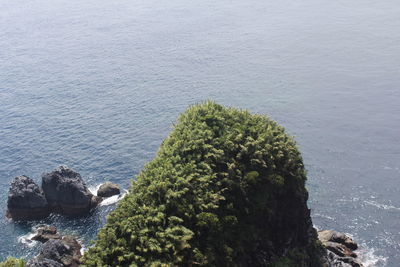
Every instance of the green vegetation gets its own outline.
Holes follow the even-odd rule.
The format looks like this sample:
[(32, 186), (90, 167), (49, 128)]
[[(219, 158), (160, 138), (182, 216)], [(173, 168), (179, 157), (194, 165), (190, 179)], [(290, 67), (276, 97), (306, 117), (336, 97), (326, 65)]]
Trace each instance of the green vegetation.
[(84, 266), (281, 266), (295, 263), (299, 266), (319, 266), (318, 256), (310, 218), (306, 203), (308, 195), (304, 185), (306, 176), (301, 156), (292, 138), (274, 121), (262, 115), (253, 115), (246, 111), (223, 107), (212, 101), (191, 107), (181, 116), (170, 135), (162, 144), (154, 160), (149, 163), (132, 183), (129, 194), (120, 202), (116, 210), (109, 215), (106, 226), (99, 232), (95, 245), (83, 256)]
[(8, 257), (5, 262), (0, 262), (0, 267), (24, 267), (25, 265), (25, 261), (21, 259), (17, 259), (12, 257)]

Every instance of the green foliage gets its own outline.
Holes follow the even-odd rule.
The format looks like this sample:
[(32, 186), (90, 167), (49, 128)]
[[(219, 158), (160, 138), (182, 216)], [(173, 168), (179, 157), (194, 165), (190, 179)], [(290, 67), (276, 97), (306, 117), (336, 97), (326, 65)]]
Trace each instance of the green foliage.
[(271, 267), (298, 267), (297, 263), (292, 260), (291, 259), (287, 257), (284, 257), (274, 263), (269, 266)]
[(8, 257), (5, 262), (0, 262), (0, 267), (24, 267), (26, 264), (24, 260), (11, 257)]
[[(116, 210), (109, 215), (105, 227), (100, 231), (94, 245), (83, 257), (84, 266), (267, 266), (285, 254), (288, 248), (297, 248), (308, 253), (306, 247), (314, 242), (307, 233), (311, 223), (306, 205), (307, 193), (304, 186), (306, 175), (301, 156), (293, 139), (275, 122), (264, 116), (251, 114), (247, 111), (224, 107), (213, 102), (207, 102), (191, 107), (180, 117), (172, 132), (162, 144), (154, 160), (148, 163), (132, 184), (129, 193), (119, 204)], [(311, 259), (302, 257), (299, 261), (304, 262), (304, 267)]]

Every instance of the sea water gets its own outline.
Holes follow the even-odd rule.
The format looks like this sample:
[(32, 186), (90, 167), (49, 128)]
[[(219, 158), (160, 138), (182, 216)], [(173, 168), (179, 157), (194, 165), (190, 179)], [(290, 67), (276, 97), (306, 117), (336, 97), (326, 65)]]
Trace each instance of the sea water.
[(5, 218), (7, 195), (10, 182), (16, 175), (27, 175), (39, 183), (41, 174), (65, 163), (80, 173), (92, 188), (106, 181), (116, 182), (128, 190), (131, 180), (156, 153), (161, 142), (168, 134), (178, 115), (190, 105), (206, 99), (268, 115), (286, 127), (299, 143), (308, 172), (309, 204), (315, 226), (320, 229), (333, 229), (351, 234), (361, 246), (362, 256), (369, 266), (399, 266), (400, 257), (400, 3), (396, 0), (305, 0), (301, 1), (285, 0), (203, 0), (199, 1), (179, 0), (158, 1), (152, 0), (82, 0), (0, 0), (0, 260), (9, 255), (30, 258), (38, 252), (40, 245), (27, 239), (39, 224), (53, 224), (64, 234), (76, 234), (86, 249), (104, 222), (106, 215), (115, 208), (116, 199), (81, 218), (69, 219), (57, 214), (38, 222), (16, 223)]

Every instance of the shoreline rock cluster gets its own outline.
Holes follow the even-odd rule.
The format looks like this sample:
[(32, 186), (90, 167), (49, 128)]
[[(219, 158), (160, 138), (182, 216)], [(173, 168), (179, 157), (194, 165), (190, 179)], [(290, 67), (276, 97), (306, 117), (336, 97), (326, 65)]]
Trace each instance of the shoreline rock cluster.
[(28, 261), (26, 267), (76, 267), (81, 264), (80, 259), (82, 257), (81, 250), (81, 246), (77, 240), (72, 236), (67, 235), (63, 236), (58, 233), (56, 227), (52, 226), (45, 226), (38, 229), (38, 233), (31, 239), (44, 243), (42, 247), (41, 251), (38, 256)]
[(61, 235), (57, 233), (57, 228), (54, 226), (42, 226), (44, 227), (39, 227), (37, 231), (37, 234), (31, 238), (31, 240), (38, 241), (44, 243), (49, 240), (52, 239), (61, 239), (62, 237)]
[(7, 217), (17, 220), (31, 220), (45, 218), (51, 213), (57, 213), (67, 215), (79, 215), (87, 213), (98, 205), (105, 197), (120, 194), (120, 189), (118, 185), (108, 182), (100, 187), (103, 189), (99, 196), (93, 195), (89, 190), (79, 173), (66, 166), (61, 166), (53, 171), (42, 175), (42, 184), (40, 188), (31, 178), (24, 176), (18, 176), (12, 181), (8, 196), (7, 209)]
[(327, 251), (326, 259), (326, 263), (323, 267), (363, 267), (362, 262), (358, 259), (358, 255), (354, 252), (358, 247), (357, 243), (348, 236), (342, 233), (331, 230), (323, 230), (318, 232), (318, 238)]
[[(36, 235), (30, 239), (44, 243), (39, 255), (28, 261), (26, 267), (76, 267), (81, 265), (80, 258), (82, 257), (81, 248), (82, 248), (78, 241), (72, 236), (67, 235), (63, 236), (58, 233), (56, 227), (46, 225), (38, 228)], [(357, 259), (358, 255), (354, 252), (358, 247), (357, 243), (348, 236), (342, 233), (331, 230), (318, 231), (318, 238), (326, 249), (327, 253), (323, 261), (324, 261), (323, 267), (363, 267), (361, 261)]]
[[(96, 195), (90, 192), (80, 174), (66, 166), (61, 166), (53, 171), (42, 175), (42, 182), (41, 187), (27, 176), (18, 176), (12, 181), (8, 196), (7, 209), (7, 217), (17, 220), (28, 220), (46, 218), (51, 212), (67, 215), (76, 215), (85, 214), (94, 208), (105, 198), (115, 195), (119, 195), (121, 191), (118, 185), (108, 182), (101, 185), (98, 190)], [(80, 243), (73, 237), (68, 235), (64, 236), (59, 234), (55, 226), (45, 226), (38, 228), (36, 235), (30, 239), (43, 243), (40, 254), (27, 262), (27, 267), (75, 267), (81, 264), (80, 259), (82, 256)], [(330, 230), (318, 231), (318, 238), (326, 250), (326, 254), (323, 258), (324, 263), (322, 267), (363, 267), (363, 265), (354, 251), (359, 247), (350, 237), (342, 233)]]

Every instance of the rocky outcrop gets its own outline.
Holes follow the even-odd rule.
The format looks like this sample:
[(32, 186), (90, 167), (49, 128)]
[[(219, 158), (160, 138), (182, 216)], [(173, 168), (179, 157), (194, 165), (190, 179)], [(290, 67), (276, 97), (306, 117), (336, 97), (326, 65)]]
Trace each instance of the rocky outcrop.
[(318, 232), (318, 238), (327, 250), (326, 260), (325, 267), (363, 267), (362, 263), (357, 259), (358, 255), (354, 252), (358, 247), (357, 243), (353, 241), (350, 237), (342, 233), (330, 230), (324, 230)]
[(57, 233), (57, 228), (54, 226), (45, 226), (38, 228), (37, 233), (33, 238), (32, 236), (32, 240), (38, 241), (44, 243), (51, 239), (61, 239), (61, 235)]
[[(84, 258), (86, 266), (107, 266), (111, 263), (118, 263), (123, 266), (145, 264), (149, 266), (158, 266), (162, 263), (167, 266), (189, 266), (193, 265), (216, 266), (318, 266), (321, 255), (325, 251), (317, 245), (317, 235), (313, 228), (309, 210), (307, 206), (308, 193), (305, 187), (306, 174), (300, 154), (295, 143), (276, 122), (259, 115), (252, 115), (248, 112), (224, 107), (211, 102), (191, 107), (179, 119), (173, 131), (163, 143), (157, 156), (138, 176), (132, 190), (109, 216), (106, 224), (98, 236), (96, 244), (87, 251)], [(170, 249), (158, 253), (154, 242)], [(172, 238), (165, 234), (172, 231), (176, 234)]]
[(58, 267), (60, 266), (67, 267), (75, 267), (80, 265), (80, 260), (81, 256), (80, 249), (81, 251), (81, 246), (76, 239), (70, 236), (65, 236), (61, 239), (51, 239), (45, 242), (39, 255), (34, 259), (28, 262), (27, 267), (51, 266)]
[(43, 218), (49, 215), (50, 211), (48, 204), (43, 191), (33, 180), (26, 176), (18, 176), (12, 181), (8, 196), (7, 209), (7, 217), (9, 217), (17, 220), (21, 220), (38, 219)]
[(110, 182), (105, 182), (107, 183), (102, 184), (98, 190), (97, 192), (97, 196), (102, 197), (110, 197), (115, 195), (119, 195), (121, 191), (119, 186), (117, 184)]
[(37, 260), (39, 259), (33, 259), (28, 262), (27, 267), (63, 267), (63, 265), (62, 264), (57, 262), (53, 260), (47, 259)]
[(42, 188), (39, 187), (33, 180), (26, 176), (18, 176), (12, 181), (8, 196), (7, 211), (7, 217), (17, 220), (23, 220), (40, 219), (46, 217), (52, 212), (67, 215), (76, 215), (85, 214), (98, 205), (102, 201), (102, 197), (96, 196), (91, 193), (84, 182), (80, 174), (66, 166), (61, 166), (52, 172), (43, 174), (42, 177)]
[(101, 198), (95, 196), (91, 193), (82, 179), (81, 175), (70, 168), (66, 166), (61, 166), (52, 172), (43, 174), (42, 177), (42, 187), (47, 200), (51, 209), (59, 213), (70, 215), (86, 213), (100, 202), (101, 202)]
[(357, 243), (355, 242), (349, 237), (342, 233), (331, 230), (323, 230), (318, 232), (318, 237), (321, 242), (333, 242), (345, 245), (348, 249), (352, 250), (356, 250), (358, 247)]

